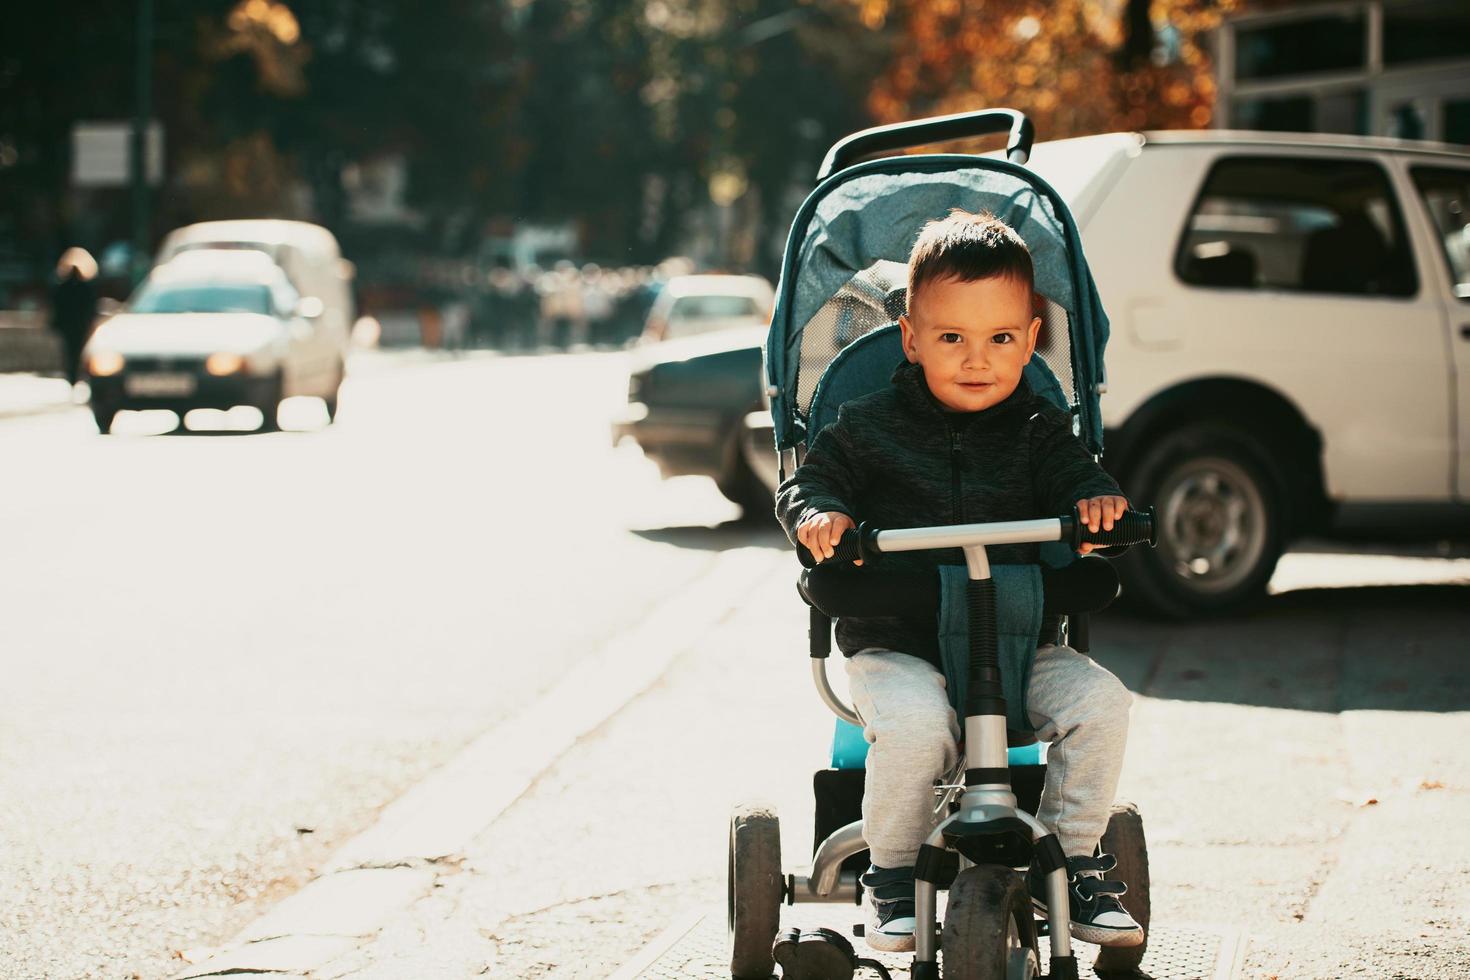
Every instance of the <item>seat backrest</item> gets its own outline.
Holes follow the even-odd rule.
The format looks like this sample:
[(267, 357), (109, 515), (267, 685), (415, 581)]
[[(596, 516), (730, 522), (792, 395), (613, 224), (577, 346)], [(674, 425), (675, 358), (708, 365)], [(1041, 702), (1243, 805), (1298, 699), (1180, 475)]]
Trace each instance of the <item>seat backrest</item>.
[[(894, 371), (906, 359), (902, 348), (901, 327), (895, 322), (864, 335), (843, 349), (832, 361), (822, 375), (811, 403), (808, 445), (822, 429), (836, 420), (841, 405), (850, 400), (881, 389), (890, 383)], [(1043, 358), (1034, 356), (1025, 369), (1024, 377), (1035, 393), (1047, 399), (1064, 411), (1068, 410), (1067, 399), (1061, 385)]]

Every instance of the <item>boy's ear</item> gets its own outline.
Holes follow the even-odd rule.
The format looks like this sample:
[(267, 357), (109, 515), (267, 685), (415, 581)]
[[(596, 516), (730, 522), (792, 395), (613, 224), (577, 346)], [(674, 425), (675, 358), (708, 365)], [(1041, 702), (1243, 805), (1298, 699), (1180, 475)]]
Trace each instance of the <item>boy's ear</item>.
[(901, 329), (901, 333), (903, 350), (907, 359), (911, 363), (917, 363), (917, 349), (915, 331), (906, 313), (898, 318)]
[(1034, 317), (1029, 326), (1027, 331), (1028, 335), (1025, 362), (1028, 363), (1034, 353), (1039, 334), (1039, 330), (1042, 322), (1040, 317)]

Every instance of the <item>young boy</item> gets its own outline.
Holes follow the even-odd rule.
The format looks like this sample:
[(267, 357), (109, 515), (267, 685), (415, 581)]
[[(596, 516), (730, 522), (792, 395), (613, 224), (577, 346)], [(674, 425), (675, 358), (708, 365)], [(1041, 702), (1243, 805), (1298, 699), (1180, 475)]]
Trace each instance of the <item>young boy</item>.
[[(1021, 375), (1035, 348), (1041, 319), (1033, 315), (1033, 269), (1021, 236), (995, 217), (956, 211), (923, 227), (909, 259), (907, 314), (899, 319), (907, 362), (896, 369), (891, 387), (845, 404), (836, 422), (818, 434), (801, 467), (778, 489), (777, 513), (789, 535), (823, 561), (858, 519), (892, 528), (1031, 519), (1075, 511), (1091, 530), (1110, 529), (1129, 503), (1073, 434), (1069, 416), (1034, 394)], [(861, 878), (871, 902), (868, 944), (885, 952), (914, 949), (914, 860), (932, 826), (933, 784), (957, 763), (958, 722), (946, 696), (935, 622), (882, 618), (842, 618), (835, 634), (847, 661), (851, 695), (869, 743), (862, 826), (873, 864)], [(1080, 652), (1051, 644), (1044, 627), (1027, 690), (1026, 709), (1040, 739), (1052, 743), (1038, 819), (1055, 831), (1068, 860), (1073, 937), (1114, 947), (1142, 943), (1143, 931), (1118, 900), (1125, 886), (1101, 880), (1114, 861), (1094, 853), (1107, 824), (1123, 759), (1131, 695), (1115, 676)], [(885, 558), (885, 566), (927, 569), (964, 562), (957, 551), (908, 553)], [(1036, 544), (988, 547), (994, 564), (1038, 562)], [(1032, 898), (1045, 909), (1044, 878), (1031, 876)]]

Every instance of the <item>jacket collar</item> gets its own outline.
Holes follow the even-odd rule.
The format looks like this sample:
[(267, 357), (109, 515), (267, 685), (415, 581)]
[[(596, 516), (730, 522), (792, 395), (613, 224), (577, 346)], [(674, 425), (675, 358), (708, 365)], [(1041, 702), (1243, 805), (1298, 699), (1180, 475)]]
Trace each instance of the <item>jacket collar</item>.
[(947, 421), (964, 426), (976, 421), (993, 422), (1000, 421), (1031, 407), (1035, 397), (1024, 374), (1015, 390), (1001, 403), (977, 412), (951, 412), (940, 403), (929, 390), (921, 364), (905, 361), (895, 369), (891, 379), (901, 403), (911, 410), (938, 413)]

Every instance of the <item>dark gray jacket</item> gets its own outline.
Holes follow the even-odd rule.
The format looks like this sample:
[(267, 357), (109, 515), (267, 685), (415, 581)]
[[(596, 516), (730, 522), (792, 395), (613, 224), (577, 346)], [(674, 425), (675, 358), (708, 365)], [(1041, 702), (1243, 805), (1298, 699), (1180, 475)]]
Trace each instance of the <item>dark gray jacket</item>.
[[(919, 364), (905, 363), (895, 371), (890, 387), (843, 404), (837, 421), (818, 434), (801, 466), (780, 486), (776, 500), (777, 516), (794, 543), (796, 527), (813, 513), (836, 511), (884, 529), (1053, 517), (1074, 511), (1078, 499), (1122, 493), (1117, 484), (1095, 461), (1072, 432), (1070, 416), (1034, 394), (1024, 380), (1006, 401), (978, 413), (956, 413), (945, 410), (929, 391)], [(940, 663), (935, 622), (851, 617), (839, 621), (836, 634), (839, 647), (847, 656), (869, 646), (898, 650)], [(955, 550), (896, 554), (882, 560), (886, 570), (931, 570), (942, 564), (963, 564), (962, 552)], [(991, 564), (1025, 564), (1039, 561), (1037, 545), (1003, 545), (986, 549)]]

